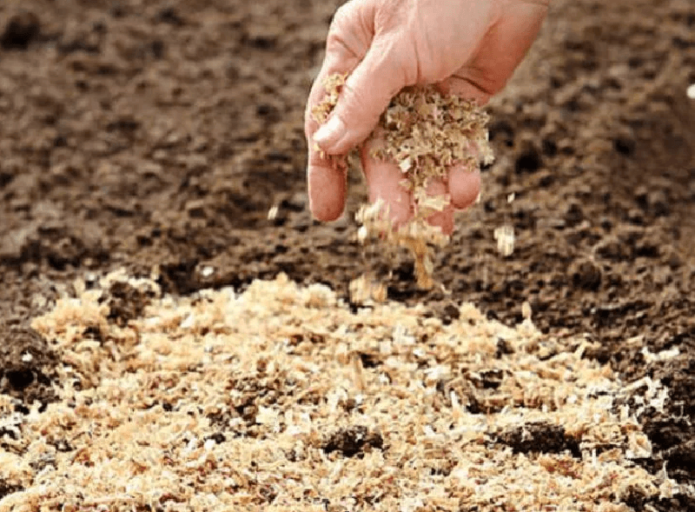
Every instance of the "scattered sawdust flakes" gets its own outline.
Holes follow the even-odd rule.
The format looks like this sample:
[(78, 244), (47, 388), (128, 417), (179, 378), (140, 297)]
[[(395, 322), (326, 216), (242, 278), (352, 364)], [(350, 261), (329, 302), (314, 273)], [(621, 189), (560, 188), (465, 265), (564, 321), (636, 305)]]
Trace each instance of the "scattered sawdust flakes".
[(369, 305), (375, 302), (380, 303), (386, 301), (387, 297), (387, 287), (382, 283), (376, 281), (368, 275), (362, 275), (349, 283), (349, 287), (350, 295), (350, 299), (353, 304), (360, 305)]
[(442, 95), (433, 87), (406, 88), (395, 96), (381, 119), (380, 128), (377, 134), (385, 139), (385, 144), (380, 153), (399, 164), (407, 160), (412, 161), (408, 168), (413, 171), (411, 180), (419, 185), (424, 179), (442, 176), (448, 165), (465, 161), (491, 163), (493, 159), (492, 151), (488, 141), (487, 123), (488, 115), (473, 102), (464, 100), (455, 95)]
[[(529, 319), (515, 329), (487, 320), (474, 306), (462, 304), (458, 321), (445, 326), (437, 319), (425, 318), (423, 308), (385, 302), (353, 313), (325, 286), (300, 287), (283, 276), (269, 282), (256, 281), (240, 296), (231, 290), (205, 291), (193, 297), (153, 299), (144, 316), (129, 322), (136, 335), (104, 320), (97, 293), (86, 292), (74, 302), (64, 302), (34, 323), (43, 334), (54, 333), (61, 355), (72, 358), (77, 351), (83, 360), (66, 371), (72, 376), (57, 393), (63, 400), (15, 419), (17, 454), (0, 448), (0, 477), (23, 489), (0, 500), (0, 510), (130, 510), (149, 506), (166, 510), (461, 510), (520, 510), (609, 511), (629, 510), (619, 500), (635, 487), (646, 496), (670, 496), (679, 488), (664, 475), (652, 476), (629, 459), (649, 454), (651, 449), (633, 413), (615, 404), (629, 397), (636, 403), (663, 400), (663, 385), (652, 380), (625, 387), (608, 367), (583, 359), (577, 345), (587, 341), (551, 339), (536, 331)], [(582, 453), (543, 453), (542, 446), (518, 453), (497, 440), (501, 433), (534, 423), (551, 425)], [(104, 343), (79, 351), (86, 335), (75, 327), (96, 323), (102, 326)], [(92, 372), (91, 387), (81, 372)], [(507, 350), (500, 354), (499, 340), (503, 339)]]
[(348, 74), (334, 74), (326, 77), (323, 84), (325, 93), (321, 101), (312, 108), (312, 118), (320, 124), (325, 123), (329, 115), (338, 102), (339, 96), (343, 86), (347, 78)]
[[(644, 481), (646, 474), (643, 470), (629, 470), (617, 464), (605, 464), (600, 467), (585, 463), (566, 455), (543, 455), (536, 457), (512, 454), (510, 450), (489, 453), (479, 447), (476, 452), (460, 462), (452, 472), (452, 477), (466, 497), (466, 504), (470, 507), (477, 506), (487, 510), (496, 506), (500, 509), (512, 505), (511, 510), (598, 510), (616, 500), (614, 493), (620, 499), (631, 485)], [(656, 486), (646, 486), (646, 495), (657, 494)], [(513, 482), (524, 482), (523, 486), (509, 485)], [(506, 468), (503, 473), (499, 468)]]
[[(346, 74), (334, 74), (326, 77), (323, 84), (325, 93), (320, 102), (312, 108), (312, 119), (320, 124), (325, 123), (336, 105), (338, 101), (343, 86), (348, 75)], [(326, 155), (315, 142), (311, 141), (314, 149), (319, 156), (330, 161), (331, 163), (339, 168), (346, 168), (347, 160), (343, 157), (332, 155)]]
[(106, 318), (108, 311), (108, 306), (98, 303), (101, 293), (97, 291), (83, 292), (81, 298), (63, 298), (58, 300), (50, 323), (45, 322), (45, 318), (39, 318), (34, 321), (35, 328), (43, 333), (48, 339), (60, 340), (61, 344), (55, 348), (60, 349), (67, 345), (74, 345), (84, 341), (87, 337), (99, 336), (108, 329), (108, 322)]
[[(356, 220), (362, 225), (358, 231), (358, 241), (363, 244), (372, 239), (377, 238), (388, 246), (407, 248), (414, 257), (415, 263), (415, 273), (418, 286), (423, 289), (430, 289), (435, 285), (432, 277), (434, 269), (432, 261), (433, 253), (433, 247), (444, 247), (449, 243), (450, 237), (442, 232), (440, 227), (431, 225), (427, 220), (427, 216), (416, 216), (402, 226), (394, 227), (391, 221), (384, 203), (382, 199), (379, 199), (371, 205), (364, 205), (357, 211)], [(429, 198), (434, 206), (443, 209), (448, 203), (448, 199), (438, 198)]]
[(497, 247), (498, 251), (502, 256), (507, 257), (514, 253), (515, 235), (513, 226), (505, 225), (495, 229), (494, 233), (494, 237), (497, 243)]

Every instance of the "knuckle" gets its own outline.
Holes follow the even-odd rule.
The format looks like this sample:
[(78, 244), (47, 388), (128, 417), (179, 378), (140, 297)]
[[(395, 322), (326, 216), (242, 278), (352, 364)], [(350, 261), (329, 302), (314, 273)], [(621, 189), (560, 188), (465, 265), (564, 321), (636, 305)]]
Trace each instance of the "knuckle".
[(326, 44), (326, 48), (327, 52), (335, 54), (337, 58), (346, 58), (349, 56), (356, 56), (361, 58), (367, 50), (371, 41), (371, 37), (368, 30), (365, 29), (359, 7), (355, 2), (348, 2), (339, 8), (335, 13), (329, 28)]
[(363, 92), (359, 89), (349, 80), (347, 80), (343, 87), (341, 94), (343, 102), (344, 109), (348, 111), (347, 114), (350, 115), (356, 112), (365, 112), (367, 107), (366, 99)]
[(330, 28), (326, 41), (326, 52), (332, 55), (337, 60), (343, 60), (356, 52), (354, 41), (352, 41), (351, 34), (348, 29), (338, 28), (340, 29)]
[(352, 7), (350, 1), (340, 6), (335, 12), (332, 19), (330, 26), (329, 32), (335, 31), (339, 31), (349, 25), (351, 21), (352, 15)]
[(352, 16), (350, 12), (349, 4), (344, 4), (335, 12), (329, 28), (327, 39), (327, 48), (329, 51), (335, 49), (345, 46), (344, 38), (346, 34), (351, 32)]

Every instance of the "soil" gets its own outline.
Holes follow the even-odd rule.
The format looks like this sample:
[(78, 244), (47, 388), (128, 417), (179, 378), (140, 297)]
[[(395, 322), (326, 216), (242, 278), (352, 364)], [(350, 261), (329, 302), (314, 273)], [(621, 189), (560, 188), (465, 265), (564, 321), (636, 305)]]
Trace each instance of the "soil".
[[(387, 261), (377, 248), (362, 249), (355, 242), (354, 212), (366, 196), (360, 176), (350, 176), (351, 194), (345, 218), (331, 224), (315, 223), (308, 212), (304, 175), (306, 159), (302, 117), (309, 86), (320, 65), (327, 27), (338, 1), (138, 0), (10, 0), (0, 3), (0, 275), (0, 392), (16, 398), (15, 410), (26, 413), (33, 402), (50, 403), (59, 380), (60, 359), (29, 326), (31, 319), (51, 308), (58, 297), (73, 294), (77, 276), (89, 284), (110, 270), (125, 267), (130, 275), (155, 275), (165, 291), (185, 295), (204, 288), (238, 287), (282, 272), (301, 283), (323, 282), (347, 296), (349, 282), (369, 269), (383, 276), (395, 265), (388, 282), (391, 299), (426, 305), (431, 315), (450, 321), (459, 313), (454, 304), (470, 300), (490, 316), (511, 325), (522, 320), (522, 304), (529, 302), (535, 325), (554, 337), (584, 334), (601, 346), (585, 355), (611, 365), (629, 382), (647, 376), (661, 380), (671, 391), (665, 412), (641, 416), (657, 455), (641, 463), (651, 471), (665, 470), (680, 482), (693, 482), (695, 463), (692, 424), (695, 418), (695, 102), (685, 92), (695, 80), (695, 5), (689, 0), (554, 0), (541, 36), (507, 88), (489, 107), (496, 163), (484, 170), (482, 201), (459, 218), (453, 244), (438, 253), (436, 276), (447, 290), (417, 291), (411, 261)], [(111, 293), (112, 321), (124, 324), (140, 315), (149, 298), (135, 291), (116, 286)], [(507, 223), (516, 229), (515, 251), (508, 257), (498, 256), (493, 230)], [(627, 504), (635, 509), (670, 506), (630, 496)], [(562, 432), (550, 432), (550, 451), (567, 448)], [(331, 450), (354, 451), (355, 440), (334, 441)], [(507, 441), (517, 451), (529, 450), (513, 431)], [(658, 358), (658, 352), (677, 350), (676, 358)], [(0, 481), (0, 498), (14, 489)], [(534, 427), (540, 437), (549, 437), (542, 425)], [(269, 221), (267, 211), (276, 206), (277, 216)], [(695, 508), (692, 499), (677, 506)]]

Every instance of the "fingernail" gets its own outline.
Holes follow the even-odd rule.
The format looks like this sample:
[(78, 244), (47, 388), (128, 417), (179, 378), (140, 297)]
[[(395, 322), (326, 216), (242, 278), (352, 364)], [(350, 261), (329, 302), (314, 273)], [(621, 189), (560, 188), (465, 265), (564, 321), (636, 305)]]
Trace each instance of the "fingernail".
[(337, 116), (334, 116), (329, 119), (327, 123), (321, 126), (314, 135), (313, 140), (325, 149), (333, 145), (341, 139), (345, 131), (345, 126), (341, 119)]

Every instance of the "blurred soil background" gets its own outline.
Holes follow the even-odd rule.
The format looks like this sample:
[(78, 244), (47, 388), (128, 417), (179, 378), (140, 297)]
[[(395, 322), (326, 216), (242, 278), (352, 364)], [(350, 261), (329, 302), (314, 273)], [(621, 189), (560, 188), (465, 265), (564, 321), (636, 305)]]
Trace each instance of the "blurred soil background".
[[(0, 2), (0, 392), (16, 397), (18, 411), (35, 401), (50, 402), (60, 360), (28, 326), (32, 318), (50, 308), (59, 295), (71, 293), (74, 278), (93, 279), (121, 266), (134, 275), (155, 275), (167, 293), (182, 294), (230, 285), (242, 289), (256, 278), (271, 278), (281, 271), (301, 283), (324, 282), (346, 296), (349, 281), (370, 269), (385, 276), (389, 264), (378, 249), (361, 249), (355, 242), (354, 212), (365, 197), (360, 175), (352, 174), (349, 210), (341, 221), (323, 226), (310, 218), (305, 187), (305, 144), (302, 126), (306, 95), (321, 59), (328, 25), (339, 2), (335, 0), (20, 0)], [(426, 303), (430, 314), (451, 322), (458, 313), (454, 305), (467, 300), (511, 326), (521, 319), (523, 302), (531, 304), (534, 322), (550, 336), (586, 335), (601, 346), (585, 355), (613, 365), (628, 381), (650, 375), (672, 389), (666, 412), (644, 416), (656, 456), (639, 462), (656, 472), (667, 462), (668, 474), (683, 482), (693, 480), (695, 464), (695, 135), (695, 101), (687, 99), (686, 88), (695, 81), (695, 4), (690, 0), (554, 0), (541, 36), (505, 91), (491, 103), (491, 137), (498, 157), (484, 172), (482, 202), (458, 218), (455, 239), (437, 258), (436, 276), (449, 291), (418, 292), (408, 260), (396, 262), (388, 293), (397, 301)], [(149, 298), (121, 285), (110, 291), (114, 322), (137, 318)], [(493, 231), (506, 223), (515, 227), (516, 249), (507, 259), (498, 255)], [(664, 360), (652, 354), (678, 349), (678, 356)], [(647, 505), (634, 495), (629, 505), (640, 511)], [(275, 206), (278, 216), (268, 221), (268, 211)], [(0, 483), (0, 497), (13, 491)]]

